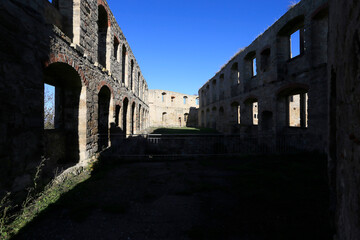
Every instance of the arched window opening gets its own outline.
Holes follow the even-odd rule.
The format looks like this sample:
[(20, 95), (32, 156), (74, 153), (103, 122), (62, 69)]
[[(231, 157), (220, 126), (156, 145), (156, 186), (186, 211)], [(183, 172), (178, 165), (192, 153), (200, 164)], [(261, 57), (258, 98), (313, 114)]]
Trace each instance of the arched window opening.
[(98, 149), (99, 151), (103, 150), (109, 146), (109, 114), (110, 102), (111, 94), (110, 89), (105, 86), (103, 87), (102, 87), (98, 95)]
[(113, 51), (114, 58), (117, 62), (118, 61), (118, 57), (119, 45), (120, 44), (118, 39), (116, 38), (118, 37), (114, 37), (114, 53)]
[(66, 63), (53, 63), (44, 69), (44, 124), (46, 129), (44, 139), (45, 152), (44, 155), (56, 163), (61, 164), (76, 163), (85, 158), (86, 146), (86, 89), (82, 85), (81, 79), (76, 70)]
[(240, 116), (240, 104), (238, 102), (234, 102), (231, 104), (232, 112), (232, 122), (234, 122), (239, 125), (241, 121), (240, 118), (241, 114)]
[(311, 45), (312, 59), (313, 63), (315, 66), (321, 64), (327, 63), (327, 59), (328, 55), (327, 53), (328, 49), (328, 37), (329, 25), (328, 27), (329, 21), (328, 22), (329, 9), (327, 5), (327, 7), (323, 7), (317, 11), (312, 20), (311, 33)]
[(261, 71), (266, 72), (268, 69), (270, 65), (270, 55), (271, 51), (270, 48), (267, 48), (261, 52)]
[(171, 103), (174, 103), (175, 101), (175, 96), (171, 96)]
[(140, 104), (139, 103), (138, 110), (139, 108), (138, 112), (138, 116), (136, 122), (137, 122), (136, 129), (139, 131), (143, 130), (141, 129), (142, 117), (142, 105)]
[(131, 91), (135, 91), (134, 90), (133, 87), (134, 89), (133, 82), (134, 68), (134, 62), (135, 61), (131, 60), (131, 66), (130, 81), (130, 87)]
[(212, 101), (213, 103), (217, 101), (217, 82), (215, 78), (212, 82)]
[(262, 113), (261, 120), (262, 126), (262, 130), (266, 131), (271, 130), (271, 129), (273, 126), (273, 113), (270, 111), (263, 111)]
[(189, 97), (185, 96), (183, 98), (183, 103), (184, 105), (187, 104), (187, 98)]
[(225, 93), (224, 86), (225, 82), (224, 78), (224, 74), (221, 74), (219, 78), (220, 78), (220, 82), (219, 87), (220, 85), (219, 92), (219, 99), (222, 100), (225, 98)]
[(106, 48), (108, 24), (108, 16), (107, 12), (103, 6), (99, 4), (98, 9), (98, 57), (98, 61), (102, 66), (106, 68)]
[(122, 47), (122, 83), (126, 85), (126, 77), (127, 73), (126, 69), (127, 65), (127, 50), (125, 44), (123, 44)]
[(198, 96), (195, 100), (195, 104), (198, 105), (199, 105), (199, 100)]
[(168, 113), (164, 112), (162, 114), (162, 123), (165, 124), (167, 119), (167, 114)]
[(141, 81), (140, 76), (141, 78), (140, 70), (138, 73), (138, 79), (137, 77), (138, 81), (138, 94), (136, 95), (140, 96), (140, 85)]
[(209, 83), (206, 87), (206, 101), (207, 105), (210, 104), (210, 99), (211, 93), (210, 95), (210, 90)]
[(128, 109), (129, 101), (126, 97), (123, 101), (123, 118), (122, 116), (123, 121), (123, 125), (122, 130), (123, 128), (123, 133), (126, 134), (128, 133), (128, 126), (127, 128), (128, 122)]
[(237, 62), (233, 63), (233, 64), (231, 68), (231, 75), (232, 83), (235, 84), (240, 84), (240, 73), (238, 67), (238, 63)]
[(131, 113), (131, 133), (132, 135), (135, 134), (135, 115), (136, 107), (135, 103), (132, 104)]
[(120, 120), (119, 122), (120, 118), (120, 113), (121, 107), (118, 105), (116, 105), (115, 114), (115, 126), (119, 127), (120, 125)]
[(221, 107), (219, 109), (219, 114), (220, 116), (224, 116), (224, 109), (225, 108)]
[(164, 91), (162, 94), (162, 102), (165, 102), (165, 98), (166, 94)]

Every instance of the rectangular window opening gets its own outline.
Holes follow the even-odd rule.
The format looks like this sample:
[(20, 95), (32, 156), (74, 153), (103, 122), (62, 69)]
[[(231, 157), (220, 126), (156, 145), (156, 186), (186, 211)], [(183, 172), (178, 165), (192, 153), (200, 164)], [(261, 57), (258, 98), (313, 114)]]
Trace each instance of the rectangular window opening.
[(258, 102), (254, 102), (252, 105), (253, 111), (253, 125), (258, 125)]
[(252, 61), (252, 77), (255, 77), (257, 74), (257, 72), (256, 59), (255, 57)]
[(294, 58), (298, 56), (302, 53), (301, 35), (301, 29), (299, 29), (290, 36), (290, 58)]
[(309, 94), (306, 93), (302, 94), (298, 94), (290, 96), (289, 95), (288, 101), (289, 121), (289, 126), (292, 127), (303, 127), (307, 128), (308, 126), (308, 95)]
[(55, 129), (55, 87), (51, 85), (47, 84), (44, 84), (44, 129)]

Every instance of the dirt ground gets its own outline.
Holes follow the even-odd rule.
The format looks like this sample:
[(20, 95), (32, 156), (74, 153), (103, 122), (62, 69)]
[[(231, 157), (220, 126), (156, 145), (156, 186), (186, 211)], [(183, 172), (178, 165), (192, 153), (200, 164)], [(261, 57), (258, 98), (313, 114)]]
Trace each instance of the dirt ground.
[(122, 239), (126, 240), (167, 239), (280, 239), (331, 239), (328, 196), (326, 173), (326, 159), (318, 156), (289, 156), (287, 157), (254, 157), (170, 160), (162, 159), (158, 161), (125, 163), (121, 159), (101, 164), (90, 179), (63, 196), (58, 202), (50, 207), (21, 231), (15, 239), (53, 240), (60, 239)]

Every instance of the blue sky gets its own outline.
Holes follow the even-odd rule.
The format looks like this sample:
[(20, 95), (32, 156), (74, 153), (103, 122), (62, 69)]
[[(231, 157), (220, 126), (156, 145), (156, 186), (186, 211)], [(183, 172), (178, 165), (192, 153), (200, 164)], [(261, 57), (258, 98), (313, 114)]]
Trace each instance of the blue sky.
[(124, 33), (141, 68), (142, 72), (148, 83), (149, 89), (162, 89), (189, 94), (197, 94), (199, 88), (208, 80), (240, 49), (249, 45), (259, 34), (263, 32), (285, 13), (290, 5), (296, 1), (290, 0), (166, 0), (107, 0), (110, 7), (120, 27)]

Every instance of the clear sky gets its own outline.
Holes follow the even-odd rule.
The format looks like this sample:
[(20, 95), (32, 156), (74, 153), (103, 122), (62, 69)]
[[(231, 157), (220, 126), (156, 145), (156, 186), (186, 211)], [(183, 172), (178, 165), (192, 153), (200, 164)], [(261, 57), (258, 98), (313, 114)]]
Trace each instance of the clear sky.
[(249, 45), (257, 36), (263, 32), (285, 13), (290, 5), (299, 1), (289, 0), (107, 0), (110, 7), (120, 27), (124, 33), (139, 64), (150, 89), (160, 89), (178, 92), (186, 94), (197, 94), (199, 88), (217, 72), (238, 50)]

